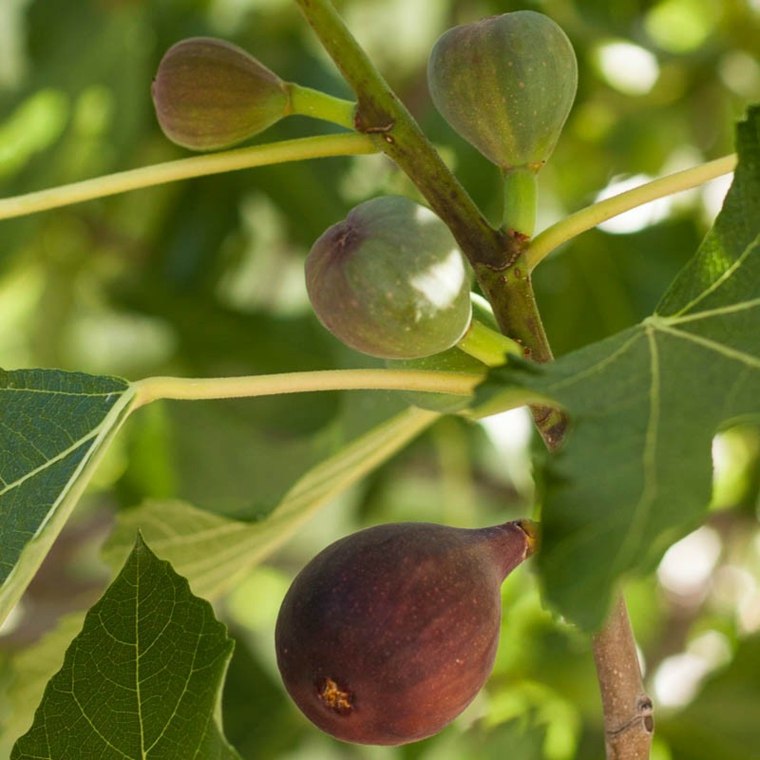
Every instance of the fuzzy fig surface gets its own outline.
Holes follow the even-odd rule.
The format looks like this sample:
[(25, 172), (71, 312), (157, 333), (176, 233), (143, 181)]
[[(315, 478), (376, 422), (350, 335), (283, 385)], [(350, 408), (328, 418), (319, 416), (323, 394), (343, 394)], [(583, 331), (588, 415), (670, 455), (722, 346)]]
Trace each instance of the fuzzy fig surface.
[(384, 359), (416, 359), (444, 351), (455, 345), (469, 326), (471, 315), (469, 274), (462, 255), (448, 227), (430, 209), (402, 196), (383, 196), (366, 201), (353, 209), (344, 220), (328, 228), (312, 247), (305, 264), (306, 288), (315, 313), (324, 326), (345, 344), (363, 353)]
[(275, 631), (277, 660), (286, 689), (303, 713), (322, 730), (345, 742), (394, 746), (419, 740), (437, 733), (465, 709), (489, 677), (497, 648), (501, 617), (500, 585), (506, 576), (534, 550), (535, 540), (531, 524), (525, 520), (482, 529), (461, 529), (426, 523), (396, 523), (365, 529), (332, 544), (315, 557), (296, 577), (282, 604)]
[(432, 50), (428, 64), (428, 84), (434, 105), (453, 128), (491, 161), (506, 171), (519, 167), (527, 167), (537, 172), (552, 154), (575, 97), (577, 86), (577, 62), (572, 45), (563, 30), (547, 16), (533, 11), (516, 11), (451, 28), (440, 37)]
[(286, 84), (275, 74), (246, 51), (231, 43), (211, 37), (196, 37), (182, 40), (171, 47), (162, 58), (152, 85), (152, 95), (159, 124), (167, 137), (179, 146), (198, 151), (222, 149), (236, 144), (262, 131), (286, 115), (290, 108), (290, 98)]

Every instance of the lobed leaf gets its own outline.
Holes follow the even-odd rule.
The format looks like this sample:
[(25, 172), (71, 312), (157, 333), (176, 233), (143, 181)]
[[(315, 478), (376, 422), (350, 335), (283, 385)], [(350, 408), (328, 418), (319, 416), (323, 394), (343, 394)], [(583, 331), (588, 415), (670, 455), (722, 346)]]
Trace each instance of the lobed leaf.
[(600, 626), (617, 583), (627, 574), (645, 572), (653, 568), (669, 545), (696, 526), (705, 513), (711, 490), (711, 442), (716, 431), (737, 421), (760, 416), (760, 107), (755, 107), (738, 129), (739, 164), (722, 212), (697, 253), (668, 290), (655, 314), (631, 329), (563, 357), (549, 367), (520, 366), (495, 370), (479, 391), (478, 400), (492, 407), (514, 395), (515, 386), (528, 388), (540, 396), (554, 400), (569, 412), (572, 425), (564, 448), (548, 465), (546, 501), (542, 513), (543, 541), (538, 563), (548, 599), (563, 613), (585, 627)]

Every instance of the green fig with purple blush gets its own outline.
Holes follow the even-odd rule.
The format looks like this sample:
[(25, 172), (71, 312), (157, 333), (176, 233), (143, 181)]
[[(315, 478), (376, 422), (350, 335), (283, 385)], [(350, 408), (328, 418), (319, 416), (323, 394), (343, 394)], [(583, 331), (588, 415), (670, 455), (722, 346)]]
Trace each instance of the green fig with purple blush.
[(330, 227), (314, 244), (305, 262), (306, 289), (314, 311), (323, 325), (345, 344), (368, 355), (388, 359), (415, 359), (439, 353), (453, 347), (467, 331), (471, 317), (469, 272), (457, 244), (445, 223), (428, 208), (402, 196), (385, 196), (372, 199), (356, 206), (344, 220)]
[(506, 172), (523, 167), (537, 172), (551, 156), (571, 108), (577, 89), (577, 62), (572, 45), (563, 30), (547, 16), (533, 11), (516, 11), (451, 28), (439, 38), (430, 55), (428, 66), (428, 84), (434, 105), (453, 128), (492, 162)]
[(152, 85), (152, 95), (158, 121), (165, 135), (176, 144), (192, 150), (205, 151), (231, 147), (266, 129), (290, 112), (290, 97), (287, 85), (277, 75), (240, 47), (220, 39), (205, 37), (184, 39), (172, 46), (163, 56)]

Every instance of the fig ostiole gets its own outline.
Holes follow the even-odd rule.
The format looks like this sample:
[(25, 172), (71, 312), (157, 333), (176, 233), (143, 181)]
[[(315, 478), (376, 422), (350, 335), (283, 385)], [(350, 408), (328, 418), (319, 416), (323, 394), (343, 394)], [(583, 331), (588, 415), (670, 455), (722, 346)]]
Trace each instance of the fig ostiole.
[(547, 16), (533, 11), (514, 11), (450, 29), (439, 38), (430, 55), (428, 66), (428, 81), (431, 96), (436, 107), (452, 127), (491, 161), (506, 171), (516, 167), (526, 167), (537, 172), (550, 157), (569, 113), (577, 88), (577, 62), (572, 45), (562, 29)]
[(277, 75), (240, 47), (226, 41), (209, 37), (196, 37), (182, 40), (171, 47), (162, 58), (152, 86), (152, 95), (159, 124), (167, 137), (180, 146), (199, 151), (214, 150), (232, 146), (264, 130), (289, 113), (290, 105), (287, 85)]
[(383, 196), (366, 201), (353, 209), (344, 220), (330, 227), (314, 244), (306, 260), (305, 275), (308, 296), (317, 316), (324, 326), (345, 344), (363, 353), (386, 359), (413, 359), (432, 355), (449, 349), (461, 339), (471, 322), (470, 273), (455, 240), (445, 223), (429, 209), (403, 196)]
[(328, 546), (300, 571), (283, 600), (275, 630), (277, 661), (285, 687), (301, 711), (322, 730), (343, 741), (366, 744), (395, 745), (417, 741), (437, 733), (461, 713), (481, 689), (490, 674), (497, 649), (501, 619), (500, 586), (506, 576), (535, 550), (535, 532), (530, 521), (516, 521), (489, 528), (465, 529), (425, 523), (396, 523), (361, 530)]

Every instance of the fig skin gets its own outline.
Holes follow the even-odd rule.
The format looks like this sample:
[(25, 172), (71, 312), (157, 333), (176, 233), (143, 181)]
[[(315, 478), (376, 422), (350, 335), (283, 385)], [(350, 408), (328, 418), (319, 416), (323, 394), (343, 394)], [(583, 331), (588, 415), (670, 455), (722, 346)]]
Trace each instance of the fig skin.
[(232, 146), (262, 131), (286, 115), (290, 109), (290, 97), (286, 83), (242, 48), (223, 40), (207, 37), (196, 37), (182, 40), (171, 47), (162, 58), (151, 88), (157, 118), (164, 134), (177, 145), (196, 151), (214, 150)]
[(433, 47), (428, 64), (428, 81), (430, 93), (435, 106), (453, 128), (492, 162), (506, 171), (519, 167), (527, 167), (537, 172), (552, 154), (575, 97), (577, 86), (577, 62), (572, 45), (562, 29), (547, 16), (533, 11), (516, 11), (455, 27), (443, 34)]
[[(391, 369), (410, 369), (468, 373), (485, 372), (485, 365), (477, 359), (469, 355), (456, 346), (441, 353), (417, 359), (408, 359), (386, 360), (386, 366)], [(472, 397), (464, 397), (452, 394), (428, 392), (404, 392), (400, 394), (411, 404), (420, 408), (446, 413), (455, 413), (468, 407), (472, 402)], [(488, 301), (477, 293), (471, 293), (472, 319), (478, 320), (497, 332), (499, 328)]]
[(416, 359), (449, 350), (464, 335), (471, 318), (469, 273), (455, 240), (445, 223), (429, 209), (403, 196), (383, 196), (366, 201), (353, 209), (344, 220), (328, 228), (312, 247), (305, 264), (306, 288), (315, 313), (324, 326), (346, 345), (368, 355), (388, 359)]
[(286, 689), (304, 714), (322, 730), (343, 741), (366, 744), (395, 745), (421, 740), (438, 732), (465, 709), (489, 677), (497, 648), (501, 616), (500, 587), (505, 576), (535, 550), (535, 534), (530, 521), (518, 521), (481, 529), (461, 529), (426, 523), (396, 523), (366, 529), (333, 543), (314, 558), (296, 577), (282, 604), (275, 631), (277, 661)]

